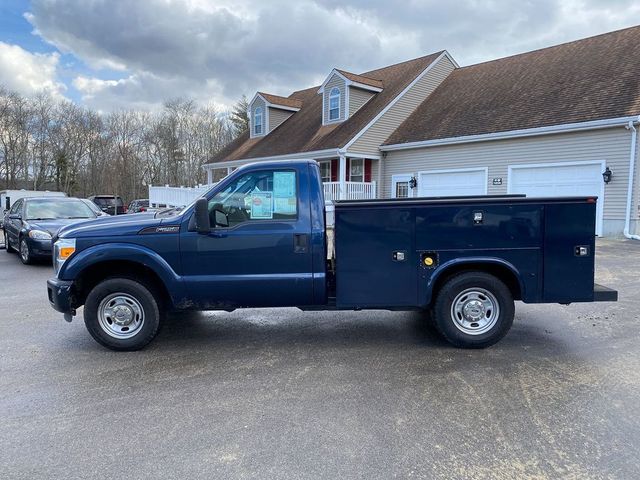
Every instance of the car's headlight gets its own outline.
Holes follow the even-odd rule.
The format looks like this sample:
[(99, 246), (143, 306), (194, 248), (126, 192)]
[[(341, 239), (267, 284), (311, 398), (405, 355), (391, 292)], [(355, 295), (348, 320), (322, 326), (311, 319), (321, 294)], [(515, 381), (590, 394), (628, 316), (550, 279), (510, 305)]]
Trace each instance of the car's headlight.
[(28, 234), (30, 238), (38, 240), (51, 240), (52, 237), (50, 233), (46, 231), (38, 230), (30, 230)]
[(63, 238), (55, 242), (53, 256), (54, 268), (56, 275), (57, 275), (65, 261), (75, 252), (76, 248), (76, 240), (73, 238)]

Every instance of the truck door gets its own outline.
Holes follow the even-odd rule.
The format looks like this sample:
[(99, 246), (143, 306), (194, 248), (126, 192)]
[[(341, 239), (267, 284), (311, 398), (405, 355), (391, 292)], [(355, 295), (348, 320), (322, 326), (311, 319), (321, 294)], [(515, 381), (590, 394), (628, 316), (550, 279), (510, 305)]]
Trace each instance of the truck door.
[(311, 247), (311, 227), (308, 188), (308, 176), (305, 171), (284, 168), (252, 169), (231, 180), (210, 198), (208, 203), (212, 229), (209, 234), (191, 232), (183, 226), (181, 238), (181, 254), (183, 274), (187, 293), (202, 309), (212, 309), (235, 307), (299, 306), (313, 304), (313, 279)]

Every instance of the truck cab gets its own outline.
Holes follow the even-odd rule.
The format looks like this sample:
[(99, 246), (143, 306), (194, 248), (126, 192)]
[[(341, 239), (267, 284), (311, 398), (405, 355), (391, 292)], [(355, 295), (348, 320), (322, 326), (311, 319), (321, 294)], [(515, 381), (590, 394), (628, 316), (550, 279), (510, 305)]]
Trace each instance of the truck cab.
[(567, 303), (574, 301), (615, 300), (616, 292), (593, 284), (595, 198), (530, 200), (522, 197), (474, 197), (336, 202), (334, 226), (327, 219), (319, 167), (313, 160), (257, 163), (239, 168), (196, 201), (175, 214), (156, 213), (104, 218), (62, 229), (54, 240), (55, 277), (47, 282), (50, 304), (70, 321), (80, 306), (84, 306), (84, 321), (90, 333), (101, 345), (118, 350), (136, 350), (148, 344), (155, 336), (167, 310), (232, 310), (240, 308), (298, 307), (304, 309), (372, 309), (419, 310), (432, 314), (440, 331), (456, 346), (477, 348), (492, 345), (507, 333), (513, 319), (513, 301)]

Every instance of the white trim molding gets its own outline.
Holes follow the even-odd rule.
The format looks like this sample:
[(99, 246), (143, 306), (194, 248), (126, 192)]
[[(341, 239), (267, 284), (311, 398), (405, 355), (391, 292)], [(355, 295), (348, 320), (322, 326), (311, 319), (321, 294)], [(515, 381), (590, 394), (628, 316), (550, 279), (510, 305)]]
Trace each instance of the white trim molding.
[(392, 100), (361, 130), (343, 147), (344, 151), (352, 145), (372, 126), (391, 108), (417, 83), (443, 58), (447, 58), (458, 68), (457, 64), (445, 49), (434, 61), (433, 61), (408, 85)]
[(379, 149), (384, 152), (404, 150), (437, 146), (450, 145), (507, 139), (546, 135), (598, 129), (627, 125), (629, 121), (637, 121), (637, 116), (630, 117), (622, 117), (550, 126), (513, 130), (509, 131), (465, 136), (403, 143), (379, 146)]
[[(333, 68), (329, 74), (325, 79), (316, 93), (323, 94), (325, 89), (326, 85), (334, 75), (338, 75), (342, 79), (343, 79), (347, 87), (352, 86), (377, 93), (382, 91), (384, 89), (368, 85), (348, 79), (348, 78), (335, 68)], [(361, 76), (366, 76), (364, 75), (358, 75)]]

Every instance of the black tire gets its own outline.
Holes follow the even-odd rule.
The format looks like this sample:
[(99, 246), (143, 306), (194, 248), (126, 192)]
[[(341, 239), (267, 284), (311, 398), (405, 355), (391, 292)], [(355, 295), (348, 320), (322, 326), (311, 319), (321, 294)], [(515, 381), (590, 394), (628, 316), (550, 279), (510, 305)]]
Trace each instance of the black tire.
[(20, 238), (19, 241), (19, 251), (18, 251), (21, 262), (26, 265), (30, 265), (33, 264), (33, 259), (29, 245), (24, 238)]
[[(118, 351), (134, 351), (142, 349), (152, 341), (159, 331), (164, 316), (164, 312), (153, 289), (137, 280), (128, 278), (110, 278), (101, 282), (94, 287), (87, 297), (84, 308), (84, 319), (86, 328), (96, 341), (107, 348)], [(104, 310), (109, 306), (109, 299), (115, 296), (119, 298), (127, 298), (132, 299), (138, 304), (134, 308), (139, 308), (143, 313), (143, 320), (134, 335), (128, 338), (118, 338), (112, 329), (117, 328), (113, 321), (109, 322), (109, 316), (104, 314)], [(103, 305), (103, 301), (108, 302)]]
[(4, 232), (3, 230), (4, 236), (5, 248), (7, 253), (14, 253), (17, 251), (12, 247), (11, 247), (9, 242), (9, 238), (5, 230)]
[(434, 319), (437, 328), (447, 341), (456, 347), (465, 348), (483, 348), (493, 345), (503, 338), (512, 326), (515, 308), (512, 294), (507, 286), (500, 280), (492, 275), (481, 272), (466, 272), (455, 276), (447, 281), (439, 291), (433, 309)]

